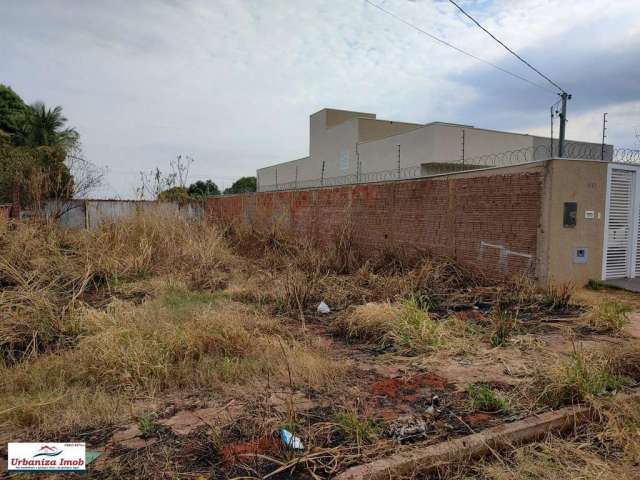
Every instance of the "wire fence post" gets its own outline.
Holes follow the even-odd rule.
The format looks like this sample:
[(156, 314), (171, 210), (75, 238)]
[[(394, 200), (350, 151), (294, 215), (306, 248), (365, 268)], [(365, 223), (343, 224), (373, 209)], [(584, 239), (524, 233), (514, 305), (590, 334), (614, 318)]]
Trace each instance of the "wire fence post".
[(550, 156), (553, 156), (553, 134), (554, 134), (553, 130), (554, 124), (553, 126), (554, 116), (554, 107), (553, 104), (550, 108)]
[[(423, 169), (419, 166), (412, 165), (402, 166), (401, 147), (397, 144), (397, 165), (393, 166), (388, 158), (388, 169), (377, 171), (368, 171), (366, 177), (362, 171), (362, 160), (357, 161), (355, 178), (353, 173), (339, 176), (326, 177), (326, 161), (322, 161), (321, 177), (311, 178), (303, 177), (300, 181), (300, 173), (298, 164), (295, 170), (295, 181), (285, 182), (280, 183), (277, 168), (273, 168), (276, 184), (264, 184), (264, 180), (260, 177), (258, 185), (260, 191), (289, 190), (295, 188), (304, 188), (322, 186), (331, 186), (353, 184), (354, 179), (359, 183), (364, 183), (391, 180), (401, 178), (427, 177), (443, 173), (472, 170), (484, 166), (505, 166), (516, 165), (538, 160), (544, 160), (553, 156), (553, 152), (549, 152), (550, 145), (545, 142), (544, 144), (510, 151), (506, 151), (466, 158), (466, 145), (464, 155), (464, 165), (459, 156), (457, 160), (451, 156), (450, 162), (436, 162), (428, 165)], [(604, 151), (596, 144), (588, 145), (567, 143), (564, 150), (565, 156), (593, 160), (600, 160), (604, 155), (605, 161), (613, 161), (640, 164), (640, 149), (632, 149), (614, 148), (604, 142)], [(554, 142), (554, 149), (558, 143), (557, 138)]]
[(601, 160), (604, 160), (605, 154), (605, 142), (606, 134), (607, 114), (606, 111), (603, 115), (603, 120), (602, 137), (601, 156)]
[(464, 167), (465, 163), (465, 129), (463, 129), (462, 132), (462, 164)]
[(360, 175), (360, 164), (359, 149), (358, 144), (357, 142), (355, 146), (356, 160), (356, 183), (359, 183)]

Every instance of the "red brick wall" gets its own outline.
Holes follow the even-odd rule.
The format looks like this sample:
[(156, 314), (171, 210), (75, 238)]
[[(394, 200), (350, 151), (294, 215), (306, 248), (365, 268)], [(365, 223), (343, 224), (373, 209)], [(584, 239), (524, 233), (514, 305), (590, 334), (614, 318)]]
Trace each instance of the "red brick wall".
[(470, 176), (461, 175), (405, 181), (281, 192), (269, 192), (209, 198), (207, 205), (208, 218), (216, 222), (250, 225), (260, 230), (276, 225), (294, 237), (308, 239), (320, 245), (331, 245), (335, 240), (336, 232), (345, 221), (350, 221), (355, 246), (361, 254), (373, 256), (386, 248), (425, 251), (453, 257), (462, 263), (495, 274), (508, 275), (520, 273), (534, 273), (543, 184), (541, 171), (519, 173)]

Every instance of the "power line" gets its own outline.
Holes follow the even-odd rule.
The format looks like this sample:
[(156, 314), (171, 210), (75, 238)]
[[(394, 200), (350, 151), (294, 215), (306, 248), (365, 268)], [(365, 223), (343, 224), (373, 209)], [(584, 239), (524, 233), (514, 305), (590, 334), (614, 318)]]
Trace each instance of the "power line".
[(413, 24), (379, 5), (369, 0), (365, 0), (365, 2), (410, 27), (434, 40), (459, 52), (478, 61), (482, 62), (513, 77), (546, 91), (551, 91), (550, 89), (508, 70), (505, 69), (491, 62), (466, 51), (436, 36)]
[(531, 69), (542, 77), (555, 87), (559, 89), (562, 93), (566, 93), (565, 90), (552, 80), (546, 75), (532, 65), (495, 36), (468, 13), (457, 3), (453, 0), (448, 1), (455, 6), (461, 12), (475, 24), (509, 52)]

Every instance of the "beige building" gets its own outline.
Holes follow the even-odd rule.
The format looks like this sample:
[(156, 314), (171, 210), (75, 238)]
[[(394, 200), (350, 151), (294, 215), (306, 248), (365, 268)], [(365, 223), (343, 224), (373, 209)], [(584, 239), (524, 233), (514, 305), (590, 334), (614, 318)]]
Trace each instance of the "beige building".
[[(504, 166), (549, 158), (557, 154), (557, 141), (552, 146), (551, 139), (537, 136), (476, 128), (472, 126), (437, 122), (419, 124), (377, 119), (375, 114), (331, 109), (323, 109), (310, 116), (309, 156), (257, 170), (258, 190), (264, 191), (327, 185), (333, 185), (417, 177), (478, 167)], [(569, 156), (576, 158), (602, 159), (602, 144), (569, 141), (568, 146)], [(605, 145), (604, 160), (611, 160), (613, 153), (612, 145)]]

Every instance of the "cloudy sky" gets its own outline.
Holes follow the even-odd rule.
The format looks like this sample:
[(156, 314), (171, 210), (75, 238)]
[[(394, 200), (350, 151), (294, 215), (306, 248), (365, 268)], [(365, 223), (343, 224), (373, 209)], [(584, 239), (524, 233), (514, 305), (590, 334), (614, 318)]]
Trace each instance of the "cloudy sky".
[[(0, 83), (8, 84), (28, 102), (39, 101), (62, 105), (71, 125), (81, 133), (86, 158), (110, 170), (100, 196), (132, 197), (141, 171), (157, 167), (168, 171), (170, 160), (180, 153), (194, 157), (190, 179), (210, 178), (226, 187), (238, 176), (255, 174), (255, 168), (308, 154), (308, 115), (324, 106), (374, 112), (381, 118), (424, 123), (437, 120), (526, 133), (549, 134), (549, 106), (557, 100), (554, 92), (529, 85), (441, 45), (360, 0), (174, 0), (154, 1), (8, 0), (0, 3)], [(574, 96), (569, 108), (568, 138), (600, 141), (602, 112), (609, 112), (609, 140), (617, 146), (639, 147), (634, 133), (640, 130), (640, 7), (637, 0), (462, 0), (462, 4), (487, 27)], [(541, 84), (545, 83), (464, 18), (447, 0), (372, 0), (390, 11), (468, 51)]]

